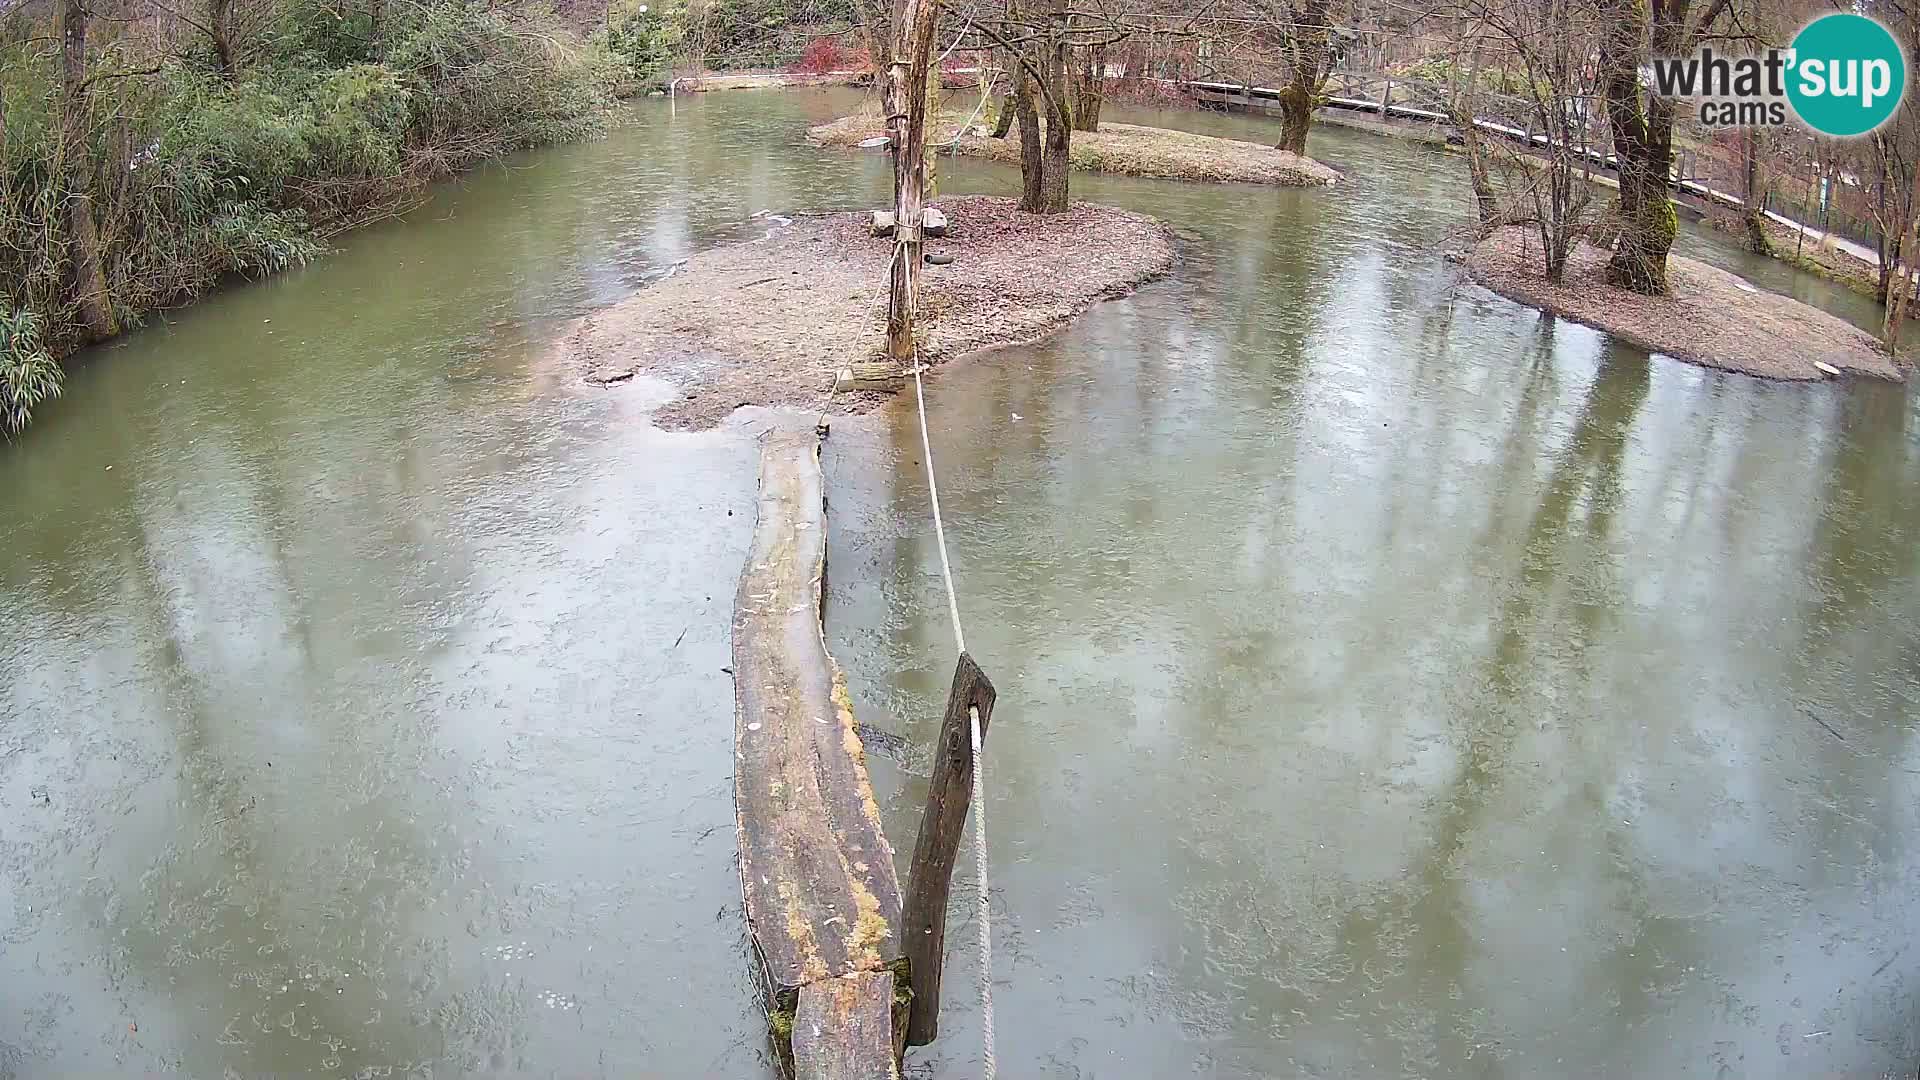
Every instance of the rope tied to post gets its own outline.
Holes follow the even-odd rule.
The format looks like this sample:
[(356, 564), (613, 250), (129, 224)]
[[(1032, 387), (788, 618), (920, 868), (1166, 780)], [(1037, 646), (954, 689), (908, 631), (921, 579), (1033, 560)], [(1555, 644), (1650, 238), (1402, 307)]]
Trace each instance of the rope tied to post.
[[(994, 1021), (991, 984), (991, 925), (983, 776), (982, 737), (978, 707), (968, 705), (972, 775), (971, 806), (975, 826), (972, 845), (975, 862), (976, 922), (978, 930), (979, 987), (982, 1004), (983, 1080), (994, 1080), (996, 1073)], [(923, 447), (923, 456), (948, 608), (958, 652), (965, 654), (966, 648), (945, 536), (926, 418), (921, 365), (916, 347), (913, 364), (917, 408)]]
[[(992, 1000), (990, 903), (984, 793), (983, 743), (980, 710), (971, 704), (967, 707), (971, 758), (971, 808), (974, 819), (973, 840), (979, 989), (981, 1001), (983, 1080), (996, 1080), (994, 1013)], [(925, 470), (946, 599), (957, 651), (965, 657), (966, 648), (947, 544), (926, 415), (922, 364), (916, 341), (911, 359)], [(906, 257), (905, 230), (896, 223), (895, 260)], [(909, 291), (907, 302), (910, 315), (918, 299)]]

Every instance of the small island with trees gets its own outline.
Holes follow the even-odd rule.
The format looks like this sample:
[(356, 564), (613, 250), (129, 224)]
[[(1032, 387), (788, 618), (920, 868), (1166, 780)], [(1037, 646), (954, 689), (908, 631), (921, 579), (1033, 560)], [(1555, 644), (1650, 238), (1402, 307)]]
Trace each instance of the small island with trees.
[[(1910, 1075), (1914, 922), (1901, 849), (1911, 749), (1920, 467), (1901, 343), (1920, 267), (1920, 72), (1907, 68), (1907, 107), (1864, 140), (1696, 123), (1702, 103), (1657, 93), (1652, 61), (1705, 48), (1779, 47), (1832, 0), (141, 0), (0, 0), (0, 442), (11, 713), (0, 751), (14, 901), (0, 918), (13, 1024), (0, 1034), (0, 1075), (587, 1072), (895, 1080), (938, 1033), (961, 827), (974, 822), (970, 959), (985, 1072), (994, 1071), (993, 988), (1028, 978), (1006, 1059), (1019, 1076), (1143, 1058), (1151, 1075), (1296, 1069), (1647, 1073), (1775, 1054), (1805, 1074)], [(102, 349), (162, 313), (352, 246), (346, 257)], [(1920, 57), (1920, 0), (1856, 0), (1877, 17)], [(984, 741), (1001, 691), (964, 641), (963, 605), (1007, 690), (990, 787)], [(956, 654), (944, 710), (927, 660), (944, 619)], [(1497, 968), (1552, 953), (1561, 967), (1534, 986)], [(925, 794), (911, 857), (887, 835)], [(1014, 349), (1086, 316), (1088, 331), (1044, 350)], [(1569, 1011), (1590, 1012), (1586, 1045), (1564, 1046)], [(915, 1073), (970, 1066), (970, 1040)]]
[[(1067, 6), (1063, 0), (962, 0), (920, 17), (906, 0), (605, 0), (567, 4), (276, 0), (19, 0), (0, 9), (0, 431), (17, 433), (64, 382), (63, 359), (230, 280), (274, 274), (322, 255), (338, 232), (416, 206), (424, 184), (520, 149), (599, 133), (620, 98), (725, 83), (716, 73), (748, 71), (872, 86), (867, 107), (803, 133), (819, 147), (897, 146), (908, 77), (933, 88), (958, 75), (956, 92), (921, 104), (918, 150), (930, 170), (945, 152), (1019, 165), (1023, 192), (1016, 205), (935, 203), (954, 212), (925, 314), (928, 358), (1020, 338), (1167, 269), (1168, 243), (1140, 244), (1130, 266), (1089, 254), (1146, 227), (1137, 217), (1071, 203), (1070, 172), (1290, 187), (1337, 187), (1341, 172), (1306, 153), (1315, 119), (1444, 144), (1460, 158), (1461, 197), (1476, 219), (1462, 262), (1467, 279), (1686, 361), (1780, 379), (1905, 374), (1898, 352), (1920, 253), (1920, 118), (1911, 102), (1868, 139), (1820, 139), (1799, 128), (1701, 129), (1689, 102), (1656, 95), (1643, 75), (1650, 58), (1728, 41), (1780, 46), (1824, 7), (1799, 0), (1451, 0), (1382, 7), (1357, 0), (1242, 0), (1222, 5)], [(1673, 253), (1679, 211), (1733, 231), (1744, 246), (1869, 292), (1884, 309), (1878, 340), (1806, 305)], [(1128, 98), (1264, 109), (1278, 118), (1270, 144), (1115, 121), (1108, 104)], [(1020, 280), (1075, 279), (1067, 292), (1009, 293), (992, 311), (993, 333), (958, 333), (979, 319), (953, 292), (1008, 268), (1039, 229), (1069, 253), (1028, 265)], [(797, 288), (825, 274), (798, 253), (850, 250), (851, 225), (802, 215), (754, 253)], [(593, 380), (644, 368), (638, 337), (615, 348), (581, 326), (568, 336)], [(705, 255), (629, 302), (591, 324), (625, 324), (701, 280)], [(1906, 7), (1867, 4), (1915, 51), (1920, 20)], [(899, 51), (910, 41), (927, 43), (925, 66)], [(703, 325), (699, 306), (679, 311), (678, 325)], [(664, 335), (674, 320), (652, 320), (644, 337)], [(686, 342), (661, 354), (702, 352)]]
[[(674, 384), (676, 396), (653, 413), (655, 423), (671, 428), (711, 427), (742, 404), (861, 412), (884, 401), (906, 369), (883, 358), (894, 240), (874, 235), (869, 213), (794, 214), (772, 224), (765, 238), (720, 246), (694, 255), (671, 275), (620, 303), (576, 321), (559, 339), (559, 354), (594, 384), (620, 383), (638, 374), (659, 374)], [(1165, 225), (1143, 215), (1080, 203), (1054, 214), (1029, 211), (1010, 199), (967, 195), (934, 202), (950, 223), (948, 235), (925, 242), (938, 264), (925, 265), (918, 300), (918, 359), (929, 364), (1042, 336), (1102, 299), (1117, 297), (1167, 271), (1175, 262), (1174, 237)]]
[[(912, 152), (929, 178), (937, 151), (1018, 164), (1024, 191), (1018, 204), (988, 199), (951, 200), (925, 297), (920, 351), (874, 379), (847, 378), (880, 353), (879, 315), (889, 242), (860, 215), (806, 216), (747, 251), (725, 249), (694, 257), (680, 275), (573, 329), (564, 346), (602, 384), (648, 370), (692, 379), (685, 399), (663, 409), (665, 422), (714, 421), (729, 401), (863, 407), (904, 363), (940, 360), (1030, 336), (1160, 273), (1172, 262), (1171, 243), (1147, 217), (1069, 201), (1072, 170), (1194, 181), (1322, 187), (1340, 174), (1304, 154), (1312, 113), (1331, 100), (1336, 70), (1373, 42), (1380, 67), (1391, 73), (1389, 37), (1341, 32), (1360, 12), (1338, 2), (1295, 0), (1247, 12), (1152, 19), (1041, 6), (980, 4), (928, 18), (945, 49), (971, 48), (979, 74), (969, 93), (928, 106), (942, 83), (937, 69), (901, 61), (917, 28), (900, 22), (915, 6), (863, 11), (871, 85), (886, 93), (861, 111), (807, 131), (814, 145)], [(1766, 378), (1810, 381), (1841, 375), (1904, 378), (1896, 352), (1906, 276), (1893, 274), (1883, 341), (1842, 319), (1671, 250), (1678, 234), (1675, 187), (1677, 102), (1658, 96), (1640, 75), (1649, 59), (1718, 39), (1736, 17), (1777, 39), (1799, 25), (1790, 11), (1744, 12), (1732, 0), (1676, 1), (1637, 6), (1626, 0), (1560, 0), (1544, 9), (1495, 0), (1452, 0), (1434, 13), (1447, 56), (1399, 79), (1401, 89), (1426, 87), (1450, 149), (1459, 151), (1475, 225), (1459, 259), (1467, 278), (1517, 301), (1602, 329), (1631, 344), (1690, 363)], [(1188, 35), (1237, 45), (1214, 59), (1243, 63), (1237, 82), (1272, 72), (1281, 139), (1273, 146), (1103, 120), (1110, 55)], [(1742, 203), (1741, 226), (1753, 249), (1770, 251), (1766, 215)], [(729, 298), (729, 290), (779, 282), (782, 298), (769, 303)], [(1745, 194), (1757, 204), (1758, 136), (1747, 136)], [(1396, 81), (1388, 74), (1381, 112), (1386, 117)], [(903, 147), (900, 122), (914, 125), (913, 148)]]
[[(1642, 348), (1693, 363), (1768, 378), (1811, 381), (1844, 373), (1898, 379), (1905, 373), (1893, 354), (1902, 320), (1904, 274), (1895, 274), (1882, 343), (1859, 328), (1791, 297), (1757, 288), (1731, 273), (1671, 252), (1679, 230), (1673, 194), (1678, 101), (1657, 95), (1641, 75), (1652, 56), (1682, 55), (1720, 35), (1742, 17), (1765, 38), (1785, 39), (1800, 23), (1800, 14), (1762, 5), (1745, 12), (1732, 0), (1558, 0), (1542, 8), (1499, 0), (1462, 0), (1451, 9), (1462, 27), (1450, 112), (1467, 164), (1477, 217), (1476, 240), (1465, 260), (1471, 278), (1513, 299), (1594, 326)], [(1757, 134), (1744, 135), (1748, 181), (1742, 223), (1754, 251), (1771, 250), (1755, 188)], [(1486, 115), (1521, 116), (1528, 136), (1522, 141), (1488, 139)], [(1593, 149), (1601, 133), (1611, 136), (1611, 155)], [(1618, 193), (1610, 202), (1597, 197), (1603, 180)], [(1891, 127), (1914, 127), (1911, 108)], [(1598, 101), (1599, 113), (1568, 105)]]

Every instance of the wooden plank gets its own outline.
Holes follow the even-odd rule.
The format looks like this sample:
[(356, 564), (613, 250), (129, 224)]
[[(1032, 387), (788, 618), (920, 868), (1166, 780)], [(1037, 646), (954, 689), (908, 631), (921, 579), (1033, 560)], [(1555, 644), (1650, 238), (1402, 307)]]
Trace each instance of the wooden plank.
[(926, 1045), (937, 1036), (941, 984), (945, 956), (944, 939), (951, 878), (969, 807), (974, 766), (969, 709), (977, 710), (983, 748), (996, 695), (993, 685), (967, 652), (960, 655), (935, 748), (933, 771), (909, 873), (909, 894), (905, 905), (906, 949), (913, 995), (906, 1033), (907, 1045)]
[(886, 360), (854, 362), (836, 374), (836, 390), (871, 390), (893, 393), (903, 388), (906, 371), (898, 362)]
[(810, 983), (801, 989), (792, 1034), (795, 1080), (898, 1080), (899, 1075), (892, 1017), (895, 979), (890, 971), (864, 972)]
[(783, 1063), (792, 1062), (788, 1041), (801, 987), (820, 980), (904, 966), (900, 938), (901, 897), (890, 846), (882, 831), (845, 682), (824, 645), (820, 609), (826, 531), (817, 433), (775, 432), (763, 442), (758, 514), (752, 547), (735, 599), (733, 650), (736, 690), (735, 791), (740, 872), (746, 913), (776, 1046)]

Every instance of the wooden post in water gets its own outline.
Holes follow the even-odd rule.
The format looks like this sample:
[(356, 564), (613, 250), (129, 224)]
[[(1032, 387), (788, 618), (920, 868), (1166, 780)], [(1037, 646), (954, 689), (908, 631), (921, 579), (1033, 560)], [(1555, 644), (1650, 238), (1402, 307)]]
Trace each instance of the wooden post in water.
[(910, 866), (908, 892), (903, 911), (904, 947), (913, 994), (906, 1034), (907, 1045), (924, 1045), (936, 1038), (944, 957), (944, 938), (951, 878), (970, 803), (974, 768), (969, 710), (977, 710), (983, 747), (996, 695), (994, 686), (968, 653), (960, 654), (937, 742), (928, 796)]

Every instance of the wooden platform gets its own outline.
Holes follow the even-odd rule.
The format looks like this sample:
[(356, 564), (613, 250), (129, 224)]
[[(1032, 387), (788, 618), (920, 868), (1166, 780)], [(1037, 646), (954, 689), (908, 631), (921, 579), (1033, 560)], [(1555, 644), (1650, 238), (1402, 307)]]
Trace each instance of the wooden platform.
[(817, 434), (776, 431), (763, 442), (757, 528), (735, 601), (733, 644), (736, 690), (735, 786), (739, 859), (744, 899), (775, 1050), (787, 1074), (819, 1080), (889, 1080), (897, 1075), (909, 999), (901, 938), (901, 893), (889, 844), (882, 831), (845, 682), (825, 647), (820, 610), (825, 548), (825, 519)]

